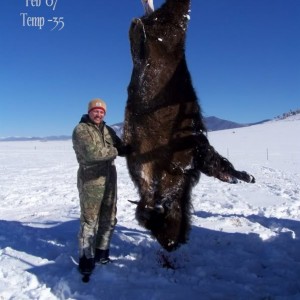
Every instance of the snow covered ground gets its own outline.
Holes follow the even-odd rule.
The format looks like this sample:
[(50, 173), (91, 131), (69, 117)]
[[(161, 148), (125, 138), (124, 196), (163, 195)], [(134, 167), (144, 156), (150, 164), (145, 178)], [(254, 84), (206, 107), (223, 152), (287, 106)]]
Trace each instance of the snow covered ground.
[[(135, 207), (127, 199), (138, 200), (136, 192), (127, 172), (125, 159), (117, 158), (118, 178), (118, 224), (113, 238), (111, 252), (114, 263), (97, 267), (89, 283), (83, 283), (71, 256), (77, 259), (77, 238), (79, 210), (76, 182), (77, 164), (70, 141), (58, 142), (0, 142), (0, 299), (115, 299), (145, 299), (149, 300), (172, 299), (300, 299), (300, 139), (300, 115), (284, 120), (271, 122), (246, 128), (233, 129), (209, 133), (210, 142), (240, 170), (246, 170), (256, 177), (256, 184), (241, 183), (232, 185), (202, 175), (200, 182), (193, 191), (193, 223), (189, 243), (172, 253), (166, 253), (135, 220)], [(163, 268), (165, 257), (175, 268)]]

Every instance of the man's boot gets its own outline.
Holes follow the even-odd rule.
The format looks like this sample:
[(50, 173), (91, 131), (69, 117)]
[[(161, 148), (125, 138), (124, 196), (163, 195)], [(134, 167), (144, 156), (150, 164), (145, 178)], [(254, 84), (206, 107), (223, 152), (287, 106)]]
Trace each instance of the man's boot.
[(86, 257), (84, 254), (79, 260), (79, 264), (78, 268), (81, 274), (86, 275), (90, 275), (92, 272), (95, 266), (94, 258), (86, 258)]
[(111, 262), (111, 259), (109, 257), (109, 249), (104, 250), (100, 249), (96, 249), (95, 252), (95, 263), (98, 264), (108, 264), (106, 263)]

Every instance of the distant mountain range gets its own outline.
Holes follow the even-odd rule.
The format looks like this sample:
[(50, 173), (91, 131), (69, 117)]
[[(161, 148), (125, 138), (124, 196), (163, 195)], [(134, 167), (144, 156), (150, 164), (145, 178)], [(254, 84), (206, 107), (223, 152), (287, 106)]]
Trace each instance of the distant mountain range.
[[(264, 120), (259, 122), (253, 123), (242, 124), (233, 122), (231, 121), (221, 119), (214, 116), (209, 116), (211, 117), (204, 117), (204, 122), (208, 131), (213, 131), (236, 128), (245, 127), (262, 123), (269, 121), (270, 120)], [(118, 136), (121, 136), (123, 132), (123, 123), (118, 123), (111, 126), (116, 132)]]
[[(259, 122), (243, 124), (221, 119), (214, 116), (204, 117), (204, 122), (208, 131), (213, 131), (238, 128), (250, 126), (259, 124), (264, 123), (271, 120), (269, 119), (263, 120)], [(3, 141), (39, 141), (43, 142), (52, 141), (57, 141), (70, 140), (71, 136), (62, 135), (60, 136), (34, 137), (0, 137), (0, 142)], [(300, 109), (295, 110), (291, 110), (288, 112), (274, 118), (273, 120), (280, 120), (289, 118), (295, 116), (300, 116)], [(118, 136), (121, 136), (123, 132), (123, 122), (112, 125), (111, 126), (116, 132)]]
[[(225, 120), (212, 116), (208, 117), (204, 117), (204, 122), (208, 131), (215, 131), (220, 130), (237, 128), (249, 126), (257, 124), (263, 123), (270, 120), (265, 120), (255, 123), (242, 124), (233, 122), (231, 121)], [(1, 138), (0, 136), (0, 142), (3, 141), (56, 141), (67, 140), (71, 139), (71, 136), (61, 135), (62, 136), (58, 136), (36, 137), (9, 137)], [(123, 122), (112, 125), (111, 126), (116, 132), (118, 136), (121, 136), (123, 131)]]
[(59, 136), (55, 136), (39, 137), (4, 137), (6, 138), (0, 137), (0, 142), (3, 141), (37, 141), (37, 140), (42, 142), (45, 141), (60, 141), (67, 140), (71, 139), (71, 136), (68, 136), (63, 135)]

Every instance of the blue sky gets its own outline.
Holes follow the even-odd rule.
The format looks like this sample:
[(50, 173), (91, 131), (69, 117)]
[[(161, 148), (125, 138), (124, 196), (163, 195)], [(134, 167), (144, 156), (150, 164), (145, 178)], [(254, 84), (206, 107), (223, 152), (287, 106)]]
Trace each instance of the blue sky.
[[(71, 135), (73, 129), (86, 109), (89, 100), (96, 97), (104, 98), (109, 108), (106, 118), (107, 124), (114, 124), (123, 121), (126, 101), (132, 66), (128, 36), (128, 31), (132, 18), (143, 15), (143, 10), (140, 0), (105, 1), (101, 0), (35, 0), (26, 7), (26, 0), (2, 0), (0, 6), (0, 35), (1, 39), (0, 52), (0, 137), (15, 136)], [(187, 59), (192, 78), (204, 115), (211, 116), (242, 123), (254, 122), (273, 117), (293, 109), (300, 108), (300, 0), (192, 0), (191, 19), (188, 30), (186, 48)], [(31, 17), (45, 18), (45, 26), (29, 26)], [(154, 0), (156, 8), (165, 1)], [(56, 2), (55, 10), (50, 6)], [(55, 20), (59, 22), (54, 30)]]

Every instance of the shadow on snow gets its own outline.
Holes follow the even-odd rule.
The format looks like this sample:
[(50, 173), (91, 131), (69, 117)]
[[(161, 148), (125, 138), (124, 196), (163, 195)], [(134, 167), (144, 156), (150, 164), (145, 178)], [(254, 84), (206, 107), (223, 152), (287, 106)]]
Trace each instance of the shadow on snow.
[[(256, 234), (229, 233), (192, 226), (190, 241), (175, 252), (168, 254), (172, 259), (179, 260), (178, 270), (168, 271), (160, 266), (156, 256), (163, 251), (155, 240), (149, 239), (149, 235), (146, 231), (117, 226), (113, 238), (111, 248), (111, 255), (116, 262), (108, 265), (97, 267), (90, 281), (102, 283), (99, 285), (86, 285), (81, 283), (81, 277), (77, 270), (77, 266), (71, 261), (71, 256), (77, 260), (77, 234), (79, 227), (79, 221), (75, 220), (59, 223), (30, 224), (24, 224), (20, 222), (0, 220), (0, 249), (10, 248), (19, 252), (21, 258), (30, 255), (50, 261), (41, 265), (29, 265), (27, 271), (35, 275), (41, 283), (45, 284), (59, 298), (75, 297), (79, 299), (85, 295), (91, 295), (90, 299), (101, 297), (101, 293), (107, 297), (108, 290), (102, 286), (106, 281), (110, 286), (114, 282), (121, 286), (126, 286), (131, 279), (134, 284), (136, 279), (145, 280), (143, 286), (138, 287), (136, 293), (140, 290), (149, 288), (149, 281), (153, 280), (158, 276), (163, 276), (160, 280), (167, 278), (168, 283), (175, 284), (176, 280), (180, 280), (188, 286), (191, 278), (198, 278), (194, 289), (202, 290), (202, 280), (208, 290), (210, 282), (214, 291), (214, 285), (222, 280), (226, 282), (235, 283), (240, 290), (244, 286), (250, 286), (250, 290), (261, 289), (261, 296), (279, 294), (282, 289), (282, 295), (296, 294), (300, 292), (298, 277), (300, 273), (300, 245), (299, 241), (300, 229), (300, 222), (292, 220), (262, 217), (256, 215), (246, 216), (234, 214), (230, 215), (213, 214), (201, 211), (195, 212), (196, 216), (203, 219), (214, 216), (227, 218), (231, 217), (244, 218), (251, 222), (272, 229), (288, 228), (288, 231), (282, 231), (272, 238), (264, 241)], [(277, 287), (272, 283), (274, 276), (282, 279), (283, 287)], [(251, 291), (244, 292), (246, 296), (251, 296)], [(175, 276), (177, 278), (172, 283), (170, 278)]]

